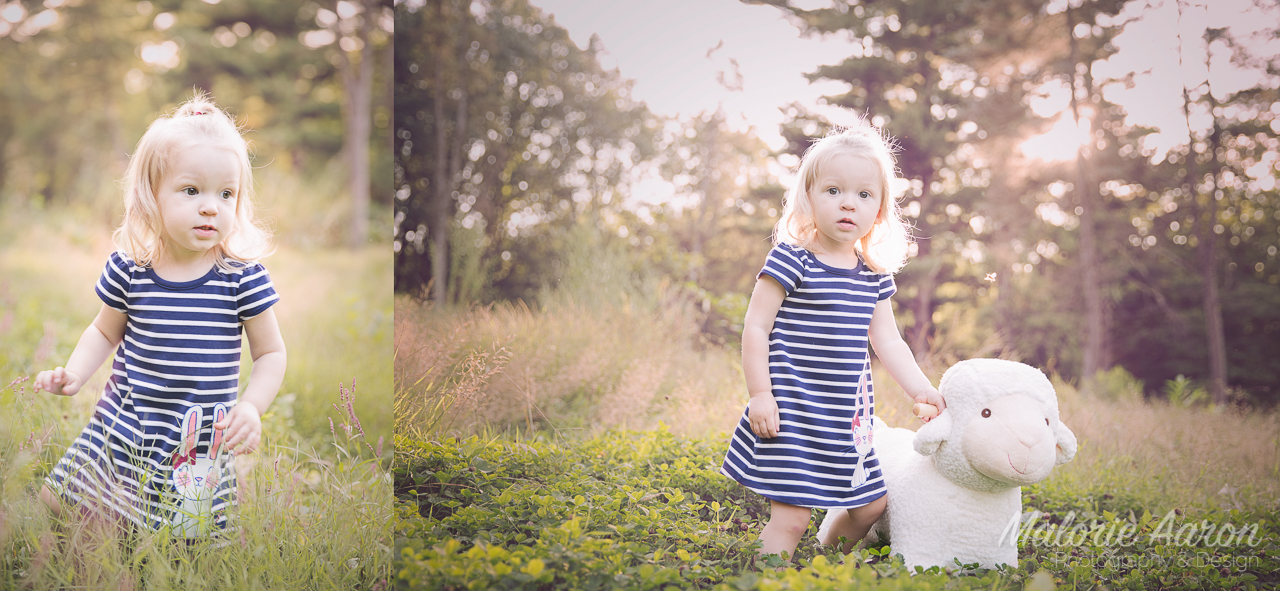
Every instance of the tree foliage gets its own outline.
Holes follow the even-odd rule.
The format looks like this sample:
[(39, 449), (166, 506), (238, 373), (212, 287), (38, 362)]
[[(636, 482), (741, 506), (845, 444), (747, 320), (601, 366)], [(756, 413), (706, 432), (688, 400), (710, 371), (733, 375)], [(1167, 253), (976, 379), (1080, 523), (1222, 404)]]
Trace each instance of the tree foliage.
[(447, 0), (434, 0), (418, 6), (406, 2), (397, 11), (397, 28), (424, 33), (398, 37), (396, 56), (396, 288), (413, 292), (434, 281), (435, 299), (448, 302), (493, 297), (496, 292), (511, 297), (532, 297), (540, 287), (534, 278), (555, 275), (554, 242), (561, 241), (568, 226), (581, 222), (603, 229), (626, 196), (624, 174), (650, 152), (655, 122), (629, 96), (629, 82), (599, 66), (594, 48), (580, 49), (536, 8), (520, 0), (472, 4)]
[[(914, 182), (905, 203), (915, 221), (921, 251), (898, 279), (909, 302), (899, 302), (914, 347), (976, 355), (1004, 352), (1073, 377), (1090, 377), (1080, 367), (1104, 368), (1117, 360), (1157, 392), (1178, 374), (1208, 380), (1211, 339), (1205, 336), (1204, 267), (1220, 279), (1233, 386), (1257, 399), (1274, 399), (1275, 366), (1258, 358), (1280, 348), (1272, 315), (1237, 301), (1272, 300), (1276, 259), (1257, 259), (1274, 240), (1274, 169), (1275, 139), (1273, 120), (1275, 57), (1249, 55), (1223, 31), (1207, 30), (1206, 41), (1231, 50), (1234, 62), (1262, 73), (1257, 86), (1230, 97), (1216, 97), (1206, 85), (1194, 92), (1192, 110), (1212, 115), (1210, 130), (1195, 131), (1185, 152), (1165, 159), (1143, 144), (1150, 130), (1128, 124), (1124, 109), (1104, 98), (1107, 84), (1133, 85), (1137, 71), (1117, 80), (1094, 80), (1092, 65), (1116, 53), (1112, 40), (1134, 16), (1122, 1), (1082, 2), (1067, 7), (1044, 2), (866, 3), (806, 11), (783, 0), (767, 2), (794, 14), (802, 31), (863, 39), (846, 61), (817, 69), (810, 77), (848, 82), (849, 91), (826, 100), (875, 118), (898, 138), (902, 176)], [(1075, 160), (1045, 162), (1024, 156), (1020, 144), (1053, 123), (1032, 113), (1031, 100), (1058, 85), (1073, 90), (1081, 124), (1090, 134)], [(791, 105), (787, 135), (796, 154), (832, 124), (804, 105)], [(1194, 254), (1197, 211), (1214, 220), (1209, 240), (1229, 240), (1235, 252), (1208, 260)], [(930, 345), (919, 338), (931, 323), (952, 325), (931, 335)], [(1246, 256), (1239, 248), (1255, 236), (1266, 236)], [(1187, 182), (1189, 157), (1199, 163), (1193, 186)], [(1090, 343), (1088, 324), (1096, 319), (1102, 335)], [(1250, 273), (1238, 273), (1245, 255)]]
[[(1230, 385), (1239, 399), (1274, 400), (1280, 332), (1274, 312), (1280, 268), (1276, 255), (1277, 214), (1275, 57), (1252, 55), (1228, 32), (1210, 32), (1214, 50), (1259, 74), (1255, 86), (1228, 96), (1193, 86), (1190, 108), (1204, 124), (1184, 146), (1166, 153), (1152, 147), (1149, 129), (1133, 124), (1125, 108), (1110, 99), (1112, 89), (1145, 83), (1143, 71), (1101, 78), (1098, 66), (1116, 53), (1115, 39), (1147, 9), (1119, 0), (1089, 0), (1067, 4), (1034, 0), (975, 0), (948, 3), (858, 2), (808, 10), (785, 0), (747, 0), (784, 10), (803, 33), (854, 39), (852, 54), (808, 74), (811, 80), (844, 81), (848, 89), (817, 104), (787, 104), (786, 148), (774, 153), (750, 132), (731, 129), (719, 111), (674, 119), (655, 116), (629, 96), (625, 72), (605, 72), (597, 62), (598, 39), (579, 49), (551, 19), (523, 0), (478, 2), (435, 0), (397, 7), (397, 28), (422, 32), (397, 38), (396, 183), (397, 290), (420, 294), (431, 283), (437, 302), (536, 300), (557, 289), (575, 294), (653, 293), (701, 309), (702, 329), (711, 341), (732, 342), (785, 191), (777, 173), (834, 124), (824, 116), (834, 108), (867, 116), (896, 138), (906, 190), (902, 204), (916, 227), (919, 251), (899, 277), (898, 313), (917, 353), (944, 363), (967, 356), (1002, 355), (1023, 359), (1072, 379), (1090, 378), (1082, 369), (1120, 364), (1158, 394), (1180, 374), (1199, 382), (1210, 379), (1200, 241), (1212, 239), (1220, 246), (1212, 271), (1220, 282)], [(1088, 131), (1074, 157), (1036, 157), (1027, 150), (1030, 138), (1059, 132), (1065, 122)], [(1073, 112), (1042, 115), (1032, 106), (1056, 93), (1076, 96)], [(1197, 219), (1210, 220), (1207, 234), (1197, 231)]]
[[(344, 148), (344, 121), (360, 114), (343, 112), (344, 90), (341, 74), (351, 48), (346, 38), (360, 22), (369, 25), (361, 45), (368, 50), (372, 64), (391, 47), (390, 4), (301, 1), (262, 3), (234, 0), (217, 3), (161, 1), (100, 0), (60, 2), (13, 2), (0, 5), (0, 74), (6, 81), (0, 91), (0, 198), (9, 206), (98, 206), (93, 198), (118, 206), (118, 193), (110, 181), (121, 178), (129, 152), (150, 123), (198, 90), (208, 92), (249, 130), (255, 165), (301, 176), (321, 174)], [(372, 96), (361, 113), (371, 121), (362, 139), (370, 151), (367, 182), (373, 194), (390, 195), (389, 146), (385, 140), (390, 130), (389, 72), (367, 79)]]

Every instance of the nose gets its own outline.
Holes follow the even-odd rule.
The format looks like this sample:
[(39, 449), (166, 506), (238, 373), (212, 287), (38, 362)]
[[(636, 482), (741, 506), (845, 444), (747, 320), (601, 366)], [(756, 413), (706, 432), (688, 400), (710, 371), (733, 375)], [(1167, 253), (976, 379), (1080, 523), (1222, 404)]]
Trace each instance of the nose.
[(1006, 423), (1006, 427), (1011, 431), (1021, 444), (1029, 448), (1033, 447), (1042, 441), (1046, 436), (1043, 421), (1037, 421), (1033, 422), (1020, 422), (1011, 424)]
[(203, 215), (212, 216), (217, 214), (217, 208), (215, 199), (203, 199), (200, 203), (199, 212)]

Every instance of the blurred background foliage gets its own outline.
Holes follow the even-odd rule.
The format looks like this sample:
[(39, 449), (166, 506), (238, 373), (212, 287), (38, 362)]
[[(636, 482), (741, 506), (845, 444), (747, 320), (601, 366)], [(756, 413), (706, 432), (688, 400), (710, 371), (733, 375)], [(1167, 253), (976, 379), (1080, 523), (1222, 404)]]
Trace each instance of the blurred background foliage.
[[(247, 129), (261, 186), (270, 190), (275, 182), (290, 190), (287, 200), (261, 190), (267, 212), (286, 239), (330, 246), (352, 238), (352, 197), (345, 183), (354, 165), (346, 158), (346, 121), (362, 117), (372, 122), (372, 130), (361, 140), (372, 152), (365, 165), (376, 208), (366, 218), (386, 229), (391, 184), (389, 151), (391, 3), (290, 1), (263, 3), (236, 0), (214, 1), (61, 1), (0, 3), (0, 74), (6, 82), (0, 90), (0, 192), (8, 216), (54, 208), (83, 210), (110, 226), (121, 212), (119, 190), (111, 181), (119, 179), (136, 142), (156, 116), (170, 112), (197, 89), (208, 92)], [(355, 85), (344, 83), (344, 70), (358, 70), (363, 61), (375, 75), (367, 84), (376, 100), (360, 113), (345, 112)], [(301, 179), (324, 179), (304, 189), (289, 182)]]
[(390, 432), (391, 264), (388, 254), (391, 214), (391, 58), (394, 19), (392, 1), (102, 0), (0, 1), (0, 169), (0, 341), (0, 368), (8, 380), (62, 363), (99, 306), (92, 287), (112, 246), (109, 236), (123, 214), (121, 180), (130, 153), (152, 120), (171, 112), (197, 90), (206, 92), (243, 125), (252, 151), (259, 214), (274, 229), (277, 252), (265, 261), (283, 298), (277, 312), (289, 352), (289, 369), (275, 410), (288, 429), (308, 438), (331, 438), (328, 420), (338, 383), (360, 382), (358, 406), (374, 441)]
[[(1274, 404), (1280, 396), (1280, 195), (1276, 188), (1280, 102), (1277, 55), (1256, 55), (1229, 29), (1205, 29), (1200, 40), (1218, 57), (1203, 65), (1211, 70), (1228, 61), (1255, 76), (1256, 84), (1229, 94), (1206, 80), (1181, 90), (1191, 140), (1166, 152), (1143, 142), (1154, 130), (1127, 123), (1125, 108), (1104, 98), (1103, 85), (1132, 83), (1138, 72), (1097, 80), (1095, 66), (1116, 52), (1113, 40), (1134, 17), (1125, 0), (1087, 0), (1065, 4), (1035, 0), (971, 0), (943, 3), (892, 1), (804, 9), (786, 0), (750, 0), (785, 11), (803, 34), (843, 35), (863, 42), (846, 60), (810, 73), (810, 80), (844, 81), (850, 90), (825, 101), (868, 115), (899, 139), (901, 175), (910, 183), (901, 200), (918, 239), (916, 254), (898, 278), (897, 317), (930, 375), (967, 356), (999, 356), (1020, 359), (1100, 392), (1119, 379), (1155, 397), (1201, 388), (1213, 404)], [(600, 67), (598, 38), (579, 48), (548, 15), (527, 0), (405, 0), (395, 8), (394, 241), (397, 308), (441, 314), (477, 303), (536, 313), (595, 306), (626, 311), (680, 308), (643, 318), (687, 318), (700, 336), (679, 336), (696, 348), (736, 347), (742, 314), (783, 201), (782, 171), (794, 166), (809, 141), (833, 126), (812, 105), (788, 104), (784, 150), (773, 151), (752, 133), (729, 129), (722, 112), (675, 119), (656, 115), (631, 95), (626, 73)], [(1028, 157), (1025, 142), (1064, 125), (1088, 134), (1050, 156)], [(1057, 117), (1038, 116), (1030, 105), (1054, 91), (1075, 97)]]

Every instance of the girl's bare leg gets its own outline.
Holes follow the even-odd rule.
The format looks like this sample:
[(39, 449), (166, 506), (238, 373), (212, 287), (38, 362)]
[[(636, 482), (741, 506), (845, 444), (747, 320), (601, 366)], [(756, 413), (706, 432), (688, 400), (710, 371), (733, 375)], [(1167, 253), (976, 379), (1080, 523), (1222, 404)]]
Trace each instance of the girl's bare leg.
[(760, 553), (764, 555), (771, 554), (780, 554), (785, 551), (789, 556), (794, 554), (801, 538), (807, 529), (812, 514), (810, 509), (770, 500), (771, 511), (770, 520), (761, 533), (760, 538), (763, 543)]
[(42, 485), (39, 495), (41, 499), (49, 508), (55, 517), (61, 517), (62, 513), (62, 507), (57, 495), (46, 485)]
[(839, 549), (844, 553), (850, 552), (856, 544), (864, 538), (872, 526), (882, 515), (887, 504), (887, 496), (882, 496), (866, 505), (843, 511), (837, 510), (832, 526), (826, 532), (826, 538), (818, 540), (825, 545), (835, 545), (841, 536), (845, 537), (848, 541)]

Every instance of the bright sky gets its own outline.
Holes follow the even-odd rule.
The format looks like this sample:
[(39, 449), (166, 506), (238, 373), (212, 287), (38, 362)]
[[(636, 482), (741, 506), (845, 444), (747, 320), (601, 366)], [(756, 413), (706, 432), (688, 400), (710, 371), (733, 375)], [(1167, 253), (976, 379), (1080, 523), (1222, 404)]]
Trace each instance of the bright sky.
[[(1212, 55), (1212, 67), (1206, 67), (1205, 28), (1229, 28), (1232, 35), (1254, 55), (1271, 58), (1280, 54), (1280, 43), (1275, 39), (1265, 39), (1267, 27), (1275, 29), (1280, 20), (1280, 10), (1275, 5), (1265, 11), (1250, 0), (1212, 0), (1213, 9), (1191, 3), (1184, 4), (1181, 19), (1174, 0), (1151, 0), (1131, 3), (1121, 14), (1121, 18), (1142, 17), (1128, 25), (1115, 41), (1120, 50), (1112, 59), (1095, 65), (1094, 74), (1099, 78), (1117, 77), (1131, 71), (1144, 72), (1135, 78), (1134, 88), (1126, 90), (1122, 84), (1112, 85), (1106, 92), (1107, 98), (1125, 107), (1131, 124), (1158, 127), (1160, 132), (1147, 138), (1146, 146), (1155, 150), (1159, 158), (1171, 147), (1188, 142), (1186, 119), (1182, 112), (1182, 84), (1192, 89), (1208, 80), (1214, 95), (1219, 100), (1258, 83), (1260, 73), (1230, 64), (1231, 51), (1222, 40), (1207, 49)], [(1212, 127), (1212, 122), (1206, 111), (1192, 112), (1191, 125), (1199, 134)], [(1182, 63), (1180, 67), (1178, 33), (1181, 28)], [(1192, 91), (1193, 99), (1203, 93)]]
[[(795, 100), (839, 123), (847, 123), (855, 115), (817, 106), (818, 97), (845, 92), (848, 86), (831, 81), (810, 84), (803, 76), (820, 65), (838, 63), (851, 53), (850, 44), (840, 37), (806, 38), (776, 8), (743, 4), (737, 0), (658, 0), (615, 2), (583, 2), (579, 0), (531, 0), (552, 15), (580, 47), (586, 47), (591, 34), (598, 34), (605, 48), (604, 65), (636, 81), (632, 94), (659, 114), (689, 116), (722, 107), (733, 128), (755, 127), (757, 134), (776, 150), (784, 144), (777, 130), (784, 117), (778, 109)], [(1148, 147), (1160, 153), (1187, 141), (1186, 124), (1181, 112), (1181, 78), (1191, 87), (1205, 80), (1203, 28), (1227, 26), (1262, 55), (1280, 55), (1276, 41), (1265, 42), (1247, 36), (1277, 22), (1280, 16), (1274, 9), (1265, 14), (1250, 0), (1212, 0), (1214, 10), (1185, 3), (1183, 19), (1186, 66), (1179, 72), (1176, 31), (1178, 19), (1172, 0), (1137, 0), (1127, 5), (1122, 19), (1140, 15), (1115, 41), (1121, 52), (1107, 62), (1095, 65), (1094, 75), (1102, 78), (1139, 70), (1134, 89), (1108, 88), (1107, 97), (1127, 108), (1131, 123), (1159, 127), (1162, 132), (1148, 139)], [(1241, 71), (1227, 64), (1227, 50), (1215, 46), (1213, 86), (1218, 97), (1256, 82), (1258, 74)], [(1044, 116), (1068, 108), (1065, 87), (1038, 106)], [(718, 72), (731, 81), (735, 75), (730, 59), (737, 60), (742, 90), (729, 90), (716, 81)], [(1074, 130), (1060, 124), (1046, 143), (1063, 151), (1061, 138)], [(803, 0), (800, 5), (828, 5), (828, 0)], [(1193, 118), (1193, 126), (1205, 127), (1205, 117)], [(1074, 154), (1074, 148), (1068, 145), (1063, 153)]]
[[(745, 5), (737, 0), (658, 0), (615, 2), (584, 2), (580, 0), (532, 0), (533, 4), (554, 15), (556, 23), (565, 28), (578, 46), (585, 49), (592, 34), (598, 34), (606, 51), (602, 61), (606, 69), (617, 67), (624, 77), (636, 80), (632, 95), (658, 114), (690, 116), (722, 107), (732, 128), (756, 127), (757, 134), (776, 150), (785, 144), (777, 130), (784, 117), (778, 109), (795, 100), (813, 107), (821, 96), (845, 92), (847, 85), (830, 82), (811, 84), (803, 76), (823, 64), (838, 63), (851, 53), (849, 42), (832, 38), (801, 38), (798, 29), (783, 18), (783, 13), (774, 7)], [(731, 84), (737, 79), (730, 59), (737, 60), (741, 91), (730, 91), (717, 81), (718, 72)]]

